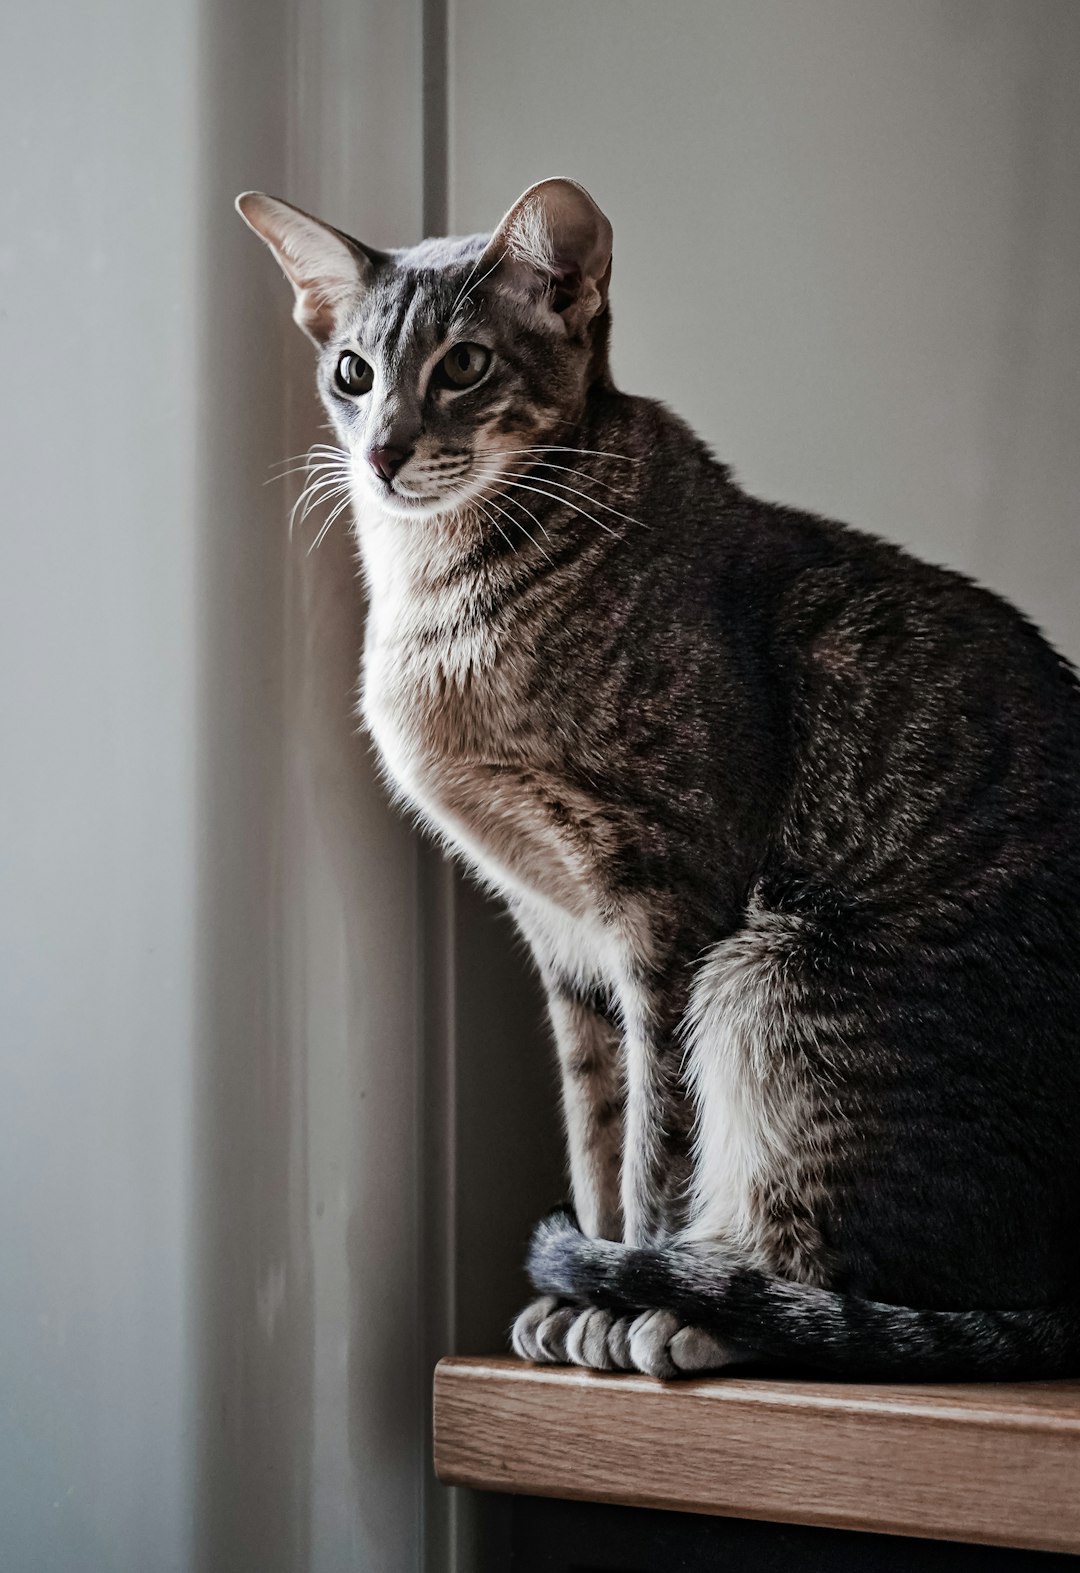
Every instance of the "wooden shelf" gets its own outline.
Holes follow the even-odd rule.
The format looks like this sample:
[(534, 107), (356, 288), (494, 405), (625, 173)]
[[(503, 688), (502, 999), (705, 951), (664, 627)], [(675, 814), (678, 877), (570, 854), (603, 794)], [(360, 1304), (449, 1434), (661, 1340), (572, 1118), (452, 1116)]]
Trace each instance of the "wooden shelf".
[(643, 1376), (595, 1374), (570, 1368), (537, 1368), (509, 1358), (443, 1359), (435, 1373), (435, 1467), (442, 1482), (488, 1490), (1047, 1550), (1080, 1553), (1080, 1382), (947, 1386), (902, 1386), (723, 1378), (664, 1384)]

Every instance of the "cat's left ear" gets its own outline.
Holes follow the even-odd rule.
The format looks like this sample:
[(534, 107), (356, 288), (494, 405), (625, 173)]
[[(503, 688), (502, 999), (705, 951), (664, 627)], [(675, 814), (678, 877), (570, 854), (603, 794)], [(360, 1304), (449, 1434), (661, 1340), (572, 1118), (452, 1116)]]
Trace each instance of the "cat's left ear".
[(608, 220), (581, 184), (565, 178), (551, 178), (528, 188), (511, 208), (494, 233), (481, 261), (506, 287), (532, 301), (542, 301), (570, 333), (578, 332), (606, 307), (612, 255), (612, 229)]
[(236, 199), (236, 208), (246, 223), (268, 244), (295, 291), (294, 320), (317, 345), (323, 345), (334, 331), (344, 307), (357, 298), (370, 283), (378, 263), (389, 260), (341, 232), (285, 202), (258, 192), (245, 192)]

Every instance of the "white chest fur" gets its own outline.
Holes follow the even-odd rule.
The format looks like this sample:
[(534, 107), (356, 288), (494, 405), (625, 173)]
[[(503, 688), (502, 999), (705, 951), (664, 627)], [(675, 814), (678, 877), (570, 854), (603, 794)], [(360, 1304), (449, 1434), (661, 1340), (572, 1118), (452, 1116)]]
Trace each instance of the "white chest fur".
[(432, 540), (398, 521), (364, 519), (361, 536), (371, 601), (364, 663), (363, 712), (394, 790), (495, 889), (516, 904), (525, 901), (579, 922), (595, 920), (597, 862), (603, 855), (604, 832), (594, 803), (569, 785), (552, 752), (549, 727), (537, 722), (526, 700), (528, 647), (509, 636), (504, 617), (501, 639), (490, 614), (491, 585), (447, 571), (451, 564), (433, 559)]

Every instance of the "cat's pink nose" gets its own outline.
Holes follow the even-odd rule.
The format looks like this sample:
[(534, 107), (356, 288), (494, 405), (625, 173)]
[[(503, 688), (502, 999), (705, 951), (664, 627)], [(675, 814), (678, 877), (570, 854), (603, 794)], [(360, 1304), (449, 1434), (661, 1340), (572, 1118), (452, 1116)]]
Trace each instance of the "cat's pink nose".
[(372, 447), (367, 454), (368, 463), (381, 479), (389, 483), (408, 458), (410, 451), (403, 448), (391, 446)]

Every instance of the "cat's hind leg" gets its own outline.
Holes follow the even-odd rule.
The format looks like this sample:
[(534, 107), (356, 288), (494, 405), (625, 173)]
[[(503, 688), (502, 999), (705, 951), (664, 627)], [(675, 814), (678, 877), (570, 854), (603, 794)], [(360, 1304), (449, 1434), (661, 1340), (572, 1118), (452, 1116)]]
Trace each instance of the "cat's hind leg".
[(757, 909), (743, 931), (713, 947), (698, 968), (685, 1021), (685, 1075), (695, 1110), (690, 1216), (678, 1235), (681, 1245), (696, 1246), (802, 1282), (819, 1282), (825, 1254), (814, 1212), (822, 1192), (822, 1171), (835, 1136), (813, 1068), (834, 1049), (837, 1031), (824, 1001), (814, 1000), (806, 980), (806, 952), (814, 937), (805, 923)]

